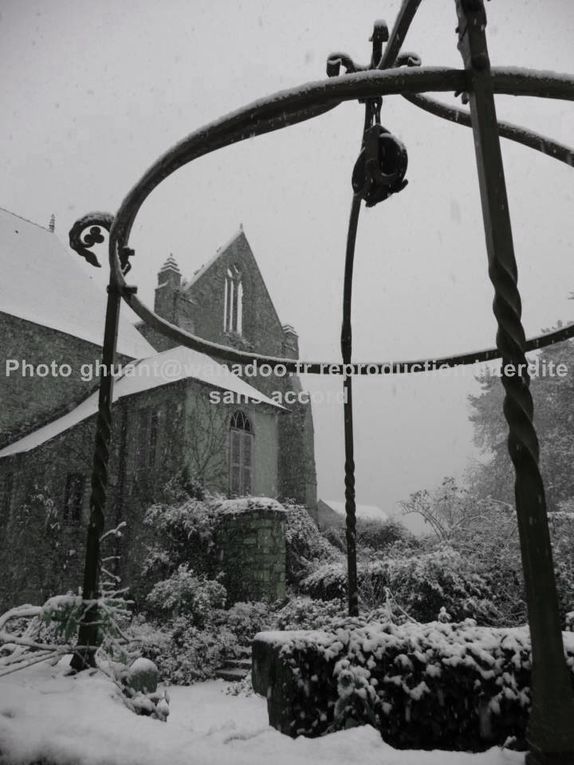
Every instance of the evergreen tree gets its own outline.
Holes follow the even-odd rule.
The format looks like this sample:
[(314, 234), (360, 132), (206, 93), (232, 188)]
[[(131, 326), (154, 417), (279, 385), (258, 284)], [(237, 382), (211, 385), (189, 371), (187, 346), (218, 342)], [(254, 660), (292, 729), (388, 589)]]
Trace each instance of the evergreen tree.
[[(540, 444), (540, 463), (545, 485), (549, 511), (557, 510), (574, 497), (574, 340), (568, 340), (546, 348), (535, 354), (529, 354), (531, 365), (531, 387), (534, 403), (534, 420)], [(469, 396), (471, 411), (470, 418), (474, 426), (476, 444), (483, 452), (486, 459), (484, 463), (476, 466), (471, 470), (471, 482), (473, 493), (482, 497), (490, 496), (499, 501), (513, 502), (514, 473), (507, 450), (508, 427), (503, 414), (503, 388), (498, 376), (484, 373), (479, 379), (482, 389), (480, 394)]]

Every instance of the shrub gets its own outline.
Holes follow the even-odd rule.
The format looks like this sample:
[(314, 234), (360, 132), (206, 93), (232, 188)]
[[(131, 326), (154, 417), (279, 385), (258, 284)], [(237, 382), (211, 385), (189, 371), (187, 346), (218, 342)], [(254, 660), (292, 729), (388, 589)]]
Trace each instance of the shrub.
[[(259, 637), (254, 647), (255, 676), (258, 691), (267, 686), (271, 725), (290, 735), (317, 736), (333, 730), (367, 722), (376, 726), (387, 743), (397, 748), (466, 750), (481, 751), (512, 737), (523, 743), (530, 704), (530, 646), (527, 628), (480, 628), (471, 620), (457, 624), (440, 623), (395, 625), (391, 623), (375, 623), (359, 626), (357, 620), (348, 620), (336, 630), (310, 633), (286, 633), (276, 642), (272, 635)], [(564, 636), (574, 683), (574, 636), (566, 632)]]
[(148, 553), (142, 565), (142, 578), (144, 587), (150, 588), (157, 582), (168, 578), (183, 564), (191, 565), (194, 570), (202, 574), (213, 575), (216, 569), (216, 563), (214, 534), (218, 520), (217, 510), (207, 501), (201, 499), (189, 498), (179, 504), (173, 505), (156, 504), (149, 508), (144, 517), (148, 540)]
[(416, 539), (412, 533), (396, 518), (391, 517), (383, 521), (357, 519), (357, 547), (367, 547), (377, 551), (382, 551), (386, 550), (400, 542), (404, 546), (416, 546)]
[(313, 600), (308, 597), (295, 597), (275, 613), (275, 628), (282, 630), (315, 629), (321, 629), (330, 623), (333, 619), (343, 617), (346, 613), (346, 606), (344, 602), (339, 600)]
[(185, 565), (181, 565), (171, 577), (156, 584), (146, 598), (146, 606), (157, 616), (165, 616), (172, 617), (181, 615), (186, 617), (195, 625), (199, 627), (204, 626), (212, 611), (225, 605), (227, 594), (225, 587), (218, 581), (199, 577)]
[(318, 562), (338, 559), (342, 558), (340, 552), (322, 536), (306, 509), (302, 506), (296, 505), (287, 505), (285, 533), (287, 550), (287, 567), (286, 576), (288, 584), (298, 584), (312, 569)]
[(145, 622), (136, 623), (131, 629), (132, 636), (139, 642), (142, 655), (153, 660), (157, 665), (162, 679), (177, 685), (184, 685), (215, 677), (215, 670), (222, 666), (228, 658), (236, 655), (238, 645), (236, 637), (227, 629), (220, 627), (199, 630), (191, 620), (184, 617), (180, 617), (165, 625), (160, 630)]
[(562, 619), (565, 624), (567, 614), (574, 609), (574, 513), (564, 511), (549, 513), (550, 528), (553, 546), (554, 565)]
[(227, 610), (218, 610), (213, 613), (210, 620), (211, 626), (224, 628), (233, 634), (240, 645), (246, 646), (250, 645), (253, 638), (258, 632), (275, 628), (275, 617), (267, 603), (260, 602), (237, 602)]
[[(450, 547), (444, 546), (426, 553), (363, 563), (358, 568), (359, 590), (363, 604), (372, 609), (385, 603), (387, 590), (389, 590), (397, 604), (414, 619), (422, 622), (433, 620), (444, 606), (456, 621), (469, 617), (490, 624), (497, 619), (498, 613), (492, 601), (488, 582), (480, 575), (469, 561)], [(332, 562), (317, 569), (302, 581), (301, 589), (312, 597), (326, 600), (343, 598), (346, 592), (347, 580), (345, 567), (340, 563)]]
[(333, 526), (320, 531), (325, 539), (338, 550), (344, 553), (346, 552), (346, 529), (342, 526)]

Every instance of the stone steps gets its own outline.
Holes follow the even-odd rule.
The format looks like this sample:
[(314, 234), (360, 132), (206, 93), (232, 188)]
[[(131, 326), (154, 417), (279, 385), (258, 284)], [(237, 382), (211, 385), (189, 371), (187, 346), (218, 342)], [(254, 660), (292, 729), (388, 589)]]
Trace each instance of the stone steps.
[(251, 671), (251, 649), (245, 648), (241, 653), (240, 657), (228, 660), (224, 665), (216, 670), (215, 674), (217, 678), (222, 679), (228, 682), (237, 682), (243, 680)]
[(217, 678), (221, 679), (228, 682), (237, 682), (242, 681), (246, 677), (250, 670), (246, 670), (241, 668), (237, 668), (229, 667), (227, 665), (217, 670), (215, 674)]

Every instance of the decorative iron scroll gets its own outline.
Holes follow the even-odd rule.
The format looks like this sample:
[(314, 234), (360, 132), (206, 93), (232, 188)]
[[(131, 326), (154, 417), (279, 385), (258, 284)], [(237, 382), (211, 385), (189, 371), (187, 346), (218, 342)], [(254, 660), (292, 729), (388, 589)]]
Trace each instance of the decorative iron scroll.
[[(102, 228), (110, 233), (114, 220), (114, 216), (108, 213), (94, 212), (84, 216), (75, 223), (69, 233), (69, 245), (74, 250), (90, 264), (95, 267), (101, 267), (97, 257), (91, 249), (97, 244), (103, 243), (105, 238), (102, 232)], [(126, 275), (132, 267), (128, 259), (135, 253), (132, 249), (125, 247), (120, 251), (119, 259), (121, 274)]]
[(96, 245), (104, 242), (104, 236), (101, 229), (104, 228), (109, 234), (114, 220), (114, 216), (108, 213), (98, 212), (94, 212), (86, 215), (76, 221), (69, 233), (69, 245), (73, 249), (90, 264), (95, 267), (102, 267), (97, 257), (90, 249)]

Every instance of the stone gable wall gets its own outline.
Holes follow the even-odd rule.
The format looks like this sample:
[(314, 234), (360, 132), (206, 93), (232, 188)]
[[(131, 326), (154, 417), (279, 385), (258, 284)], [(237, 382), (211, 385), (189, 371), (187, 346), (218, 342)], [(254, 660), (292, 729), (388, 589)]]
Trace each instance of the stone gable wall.
[[(187, 288), (179, 286), (179, 282), (166, 281), (161, 273), (158, 278), (163, 286), (156, 290), (155, 311), (169, 320), (207, 340), (264, 355), (294, 358), (298, 358), (298, 342), (293, 330), (284, 331), (246, 237), (241, 232), (196, 278)], [(316, 504), (316, 469), (314, 455), (314, 430), (311, 404), (302, 402), (287, 406), (289, 410), (278, 418), (278, 478), (276, 486), (268, 486), (260, 493), (283, 498), (291, 498), (313, 510)], [(243, 330), (241, 336), (224, 332), (223, 320), (224, 312), (225, 276), (228, 268), (235, 265), (241, 270), (244, 289), (243, 298)], [(283, 396), (288, 391), (302, 391), (300, 380), (296, 375), (284, 376), (244, 375), (244, 379), (251, 385), (270, 397), (277, 391)], [(141, 330), (150, 343), (160, 351), (175, 344), (149, 327)], [(259, 476), (264, 475), (266, 453), (256, 454), (260, 464), (256, 471)]]

